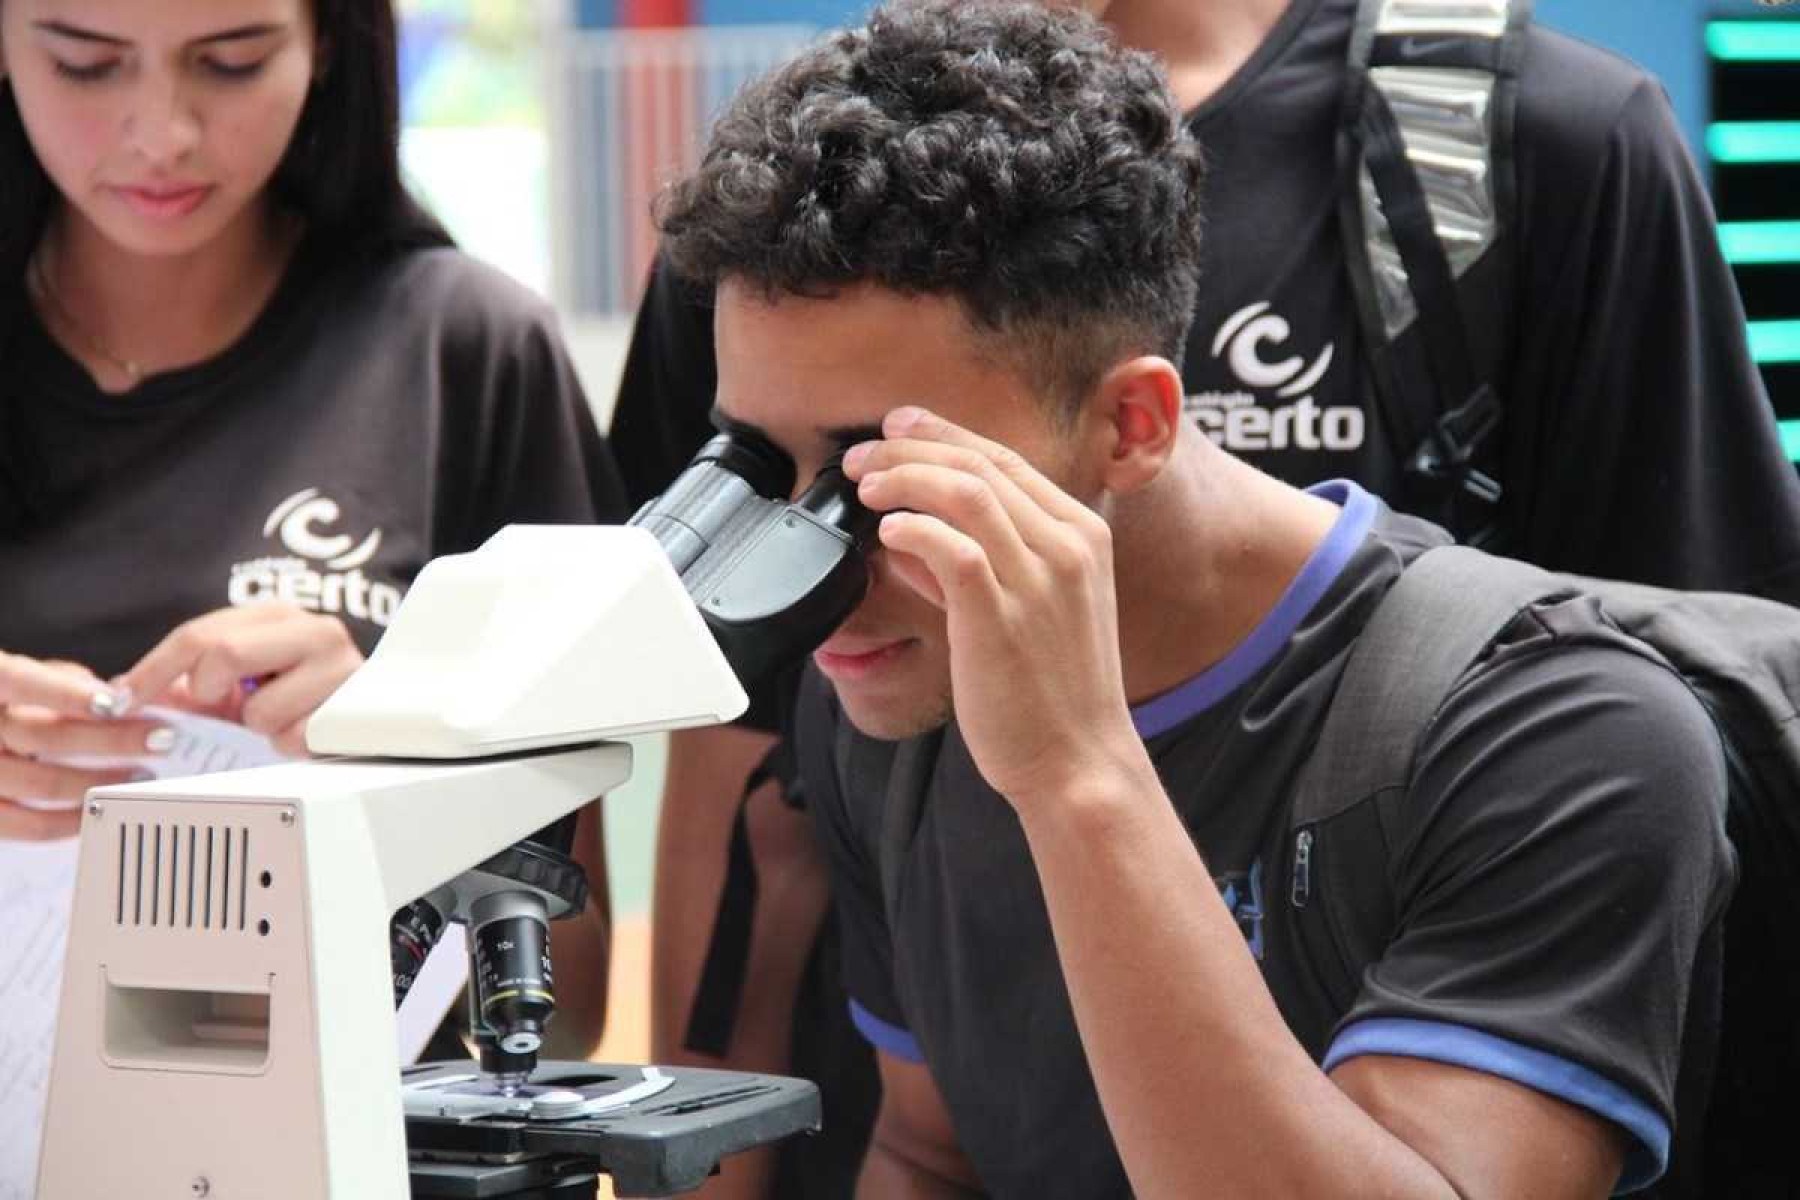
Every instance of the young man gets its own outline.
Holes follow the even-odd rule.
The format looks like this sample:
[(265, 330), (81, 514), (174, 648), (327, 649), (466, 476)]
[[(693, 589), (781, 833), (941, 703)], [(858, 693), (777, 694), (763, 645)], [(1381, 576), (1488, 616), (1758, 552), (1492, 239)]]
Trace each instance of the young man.
[(1425, 731), (1412, 782), (1390, 829), (1397, 908), (1391, 939), (1369, 963), (1346, 963), (1305, 901), (1309, 866), (1288, 838), (1291, 800), (1350, 646), (1404, 563), (1447, 536), (1344, 482), (1300, 492), (1233, 458), (1183, 417), (1179, 356), (1200, 282), (1199, 152), (1147, 57), (1115, 49), (1088, 18), (1024, 2), (899, 4), (798, 58), (738, 99), (717, 126), (702, 167), (667, 195), (661, 217), (670, 262), (717, 294), (718, 419), (758, 429), (793, 456), (803, 481), (839, 449), (864, 501), (883, 516), (869, 595), (817, 653), (794, 720), (803, 786), (829, 858), (853, 1019), (877, 1049), (884, 1096), (861, 1179), (865, 1196), (1597, 1196), (1657, 1179), (1692, 1115), (1675, 1111), (1688, 1017), (1715, 1003), (1718, 920), (1731, 882), (1722, 751), (1705, 714), (1676, 677), (1625, 648), (1586, 601), (1547, 606), (1513, 627)]
[[(1514, 235), (1475, 269), (1513, 268), (1510, 354), (1502, 366), (1503, 425), (1491, 444), (1506, 491), (1497, 510), (1505, 552), (1556, 568), (1675, 586), (1751, 591), (1800, 603), (1800, 494), (1745, 342), (1741, 306), (1719, 251), (1706, 194), (1657, 82), (1619, 58), (1534, 26), (1525, 37), (1514, 145), (1519, 186)], [(1410, 452), (1373, 396), (1338, 224), (1337, 144), (1354, 0), (1087, 0), (1122, 42), (1162, 58), (1187, 124), (1206, 149), (1206, 280), (1179, 363), (1187, 417), (1239, 457), (1292, 484), (1351, 478), (1404, 510), (1414, 506), (1402, 465)], [(770, 748), (779, 706), (766, 696), (752, 726), (689, 731), (673, 737), (658, 840), (653, 1006), (655, 1053), (664, 1060), (717, 1062), (682, 1045), (719, 905), (736, 802), (751, 768)], [(765, 783), (746, 810), (758, 882), (746, 982), (724, 1061), (736, 1066), (817, 1071), (846, 1060), (839, 1029), (817, 1021), (831, 975), (829, 939), (815, 958), (811, 933), (824, 907), (820, 867), (803, 815), (786, 810)], [(711, 294), (679, 280), (661, 263), (647, 290), (610, 431), (634, 504), (658, 494), (708, 435), (716, 380)], [(837, 1134), (788, 1146), (789, 1163), (835, 1147)], [(780, 1195), (833, 1195), (784, 1176)]]

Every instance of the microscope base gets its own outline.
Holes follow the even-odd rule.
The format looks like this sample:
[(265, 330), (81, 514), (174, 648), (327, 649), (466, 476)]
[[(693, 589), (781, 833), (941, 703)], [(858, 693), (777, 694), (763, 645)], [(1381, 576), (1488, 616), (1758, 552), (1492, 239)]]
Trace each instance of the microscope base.
[[(470, 1063), (435, 1063), (403, 1071), (412, 1194), (418, 1200), (587, 1200), (595, 1194), (598, 1174), (609, 1175), (619, 1197), (667, 1197), (699, 1188), (727, 1156), (820, 1128), (820, 1098), (815, 1084), (786, 1077), (682, 1067), (649, 1068), (575, 1062), (545, 1062), (533, 1073), (526, 1097), (494, 1099), (505, 1111), (470, 1116), (467, 1102), (483, 1085), (469, 1085)], [(442, 1097), (438, 1112), (431, 1112), (422, 1097)]]

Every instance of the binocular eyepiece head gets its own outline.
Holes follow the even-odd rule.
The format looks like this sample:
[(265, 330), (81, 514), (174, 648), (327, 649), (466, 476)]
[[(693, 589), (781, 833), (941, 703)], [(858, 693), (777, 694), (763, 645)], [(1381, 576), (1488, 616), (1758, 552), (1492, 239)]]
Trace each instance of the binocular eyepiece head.
[(664, 494), (646, 505), (630, 522), (650, 531), (664, 548), (734, 670), (746, 687), (799, 659), (825, 640), (862, 599), (868, 580), (866, 556), (874, 544), (878, 518), (857, 500), (855, 485), (843, 475), (840, 454), (828, 462), (796, 500), (788, 501), (794, 481), (793, 461), (770, 441), (749, 430), (735, 429), (712, 437)]

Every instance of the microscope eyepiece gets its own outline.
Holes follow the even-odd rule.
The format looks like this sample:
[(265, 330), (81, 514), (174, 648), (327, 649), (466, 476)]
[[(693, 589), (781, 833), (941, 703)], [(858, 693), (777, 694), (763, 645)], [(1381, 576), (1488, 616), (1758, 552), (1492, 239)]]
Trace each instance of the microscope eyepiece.
[(664, 493), (644, 505), (630, 522), (650, 530), (662, 545), (678, 573), (683, 573), (730, 536), (733, 525), (747, 512), (785, 500), (793, 487), (794, 463), (767, 439), (749, 430), (737, 430), (712, 437)]
[(809, 514), (819, 523), (842, 532), (858, 552), (865, 554), (874, 548), (880, 517), (864, 506), (857, 497), (857, 486), (843, 474), (841, 451), (827, 461), (814, 480), (794, 503), (793, 507)]
[(858, 502), (855, 486), (841, 472), (841, 455), (831, 460), (791, 504), (793, 465), (786, 455), (754, 431), (737, 427), (710, 440), (667, 491), (640, 510), (630, 523), (650, 530), (664, 550), (743, 685), (753, 687), (771, 673), (803, 658), (849, 615), (867, 588), (866, 555), (873, 549), (878, 518)]
[(761, 496), (781, 500), (791, 494), (795, 480), (795, 465), (789, 456), (762, 434), (747, 427), (739, 426), (711, 438), (695, 457), (689, 469), (709, 462), (743, 479)]

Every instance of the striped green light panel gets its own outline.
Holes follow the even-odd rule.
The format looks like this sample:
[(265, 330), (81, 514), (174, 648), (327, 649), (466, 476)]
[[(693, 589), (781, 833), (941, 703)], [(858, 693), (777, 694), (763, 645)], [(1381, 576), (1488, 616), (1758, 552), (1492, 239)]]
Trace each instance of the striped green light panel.
[(1766, 320), (1748, 322), (1749, 345), (1753, 359), (1760, 364), (1787, 363), (1800, 363), (1800, 320)]
[(1762, 122), (1721, 122), (1711, 125), (1707, 131), (1708, 152), (1715, 161), (1723, 163), (1787, 163), (1800, 162), (1800, 121), (1766, 121)]
[(1725, 258), (1734, 265), (1800, 264), (1800, 220), (1783, 221), (1721, 222), (1719, 226), (1720, 241)]
[(1800, 22), (1763, 20), (1759, 21), (1721, 21), (1709, 23), (1706, 28), (1706, 46), (1711, 58), (1726, 61), (1765, 62), (1800, 61)]
[(1795, 463), (1800, 464), (1800, 420), (1780, 422), (1780, 429), (1783, 446), (1788, 458)]

